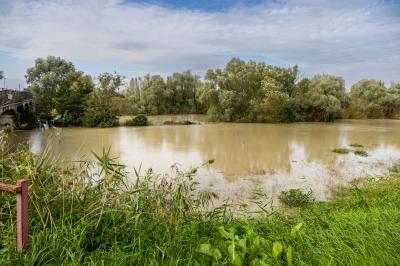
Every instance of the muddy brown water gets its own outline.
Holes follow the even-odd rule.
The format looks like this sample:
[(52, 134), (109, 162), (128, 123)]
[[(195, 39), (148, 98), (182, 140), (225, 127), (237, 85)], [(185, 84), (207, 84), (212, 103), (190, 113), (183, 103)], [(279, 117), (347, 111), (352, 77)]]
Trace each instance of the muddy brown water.
[[(318, 199), (330, 198), (332, 189), (355, 178), (373, 174), (384, 174), (391, 165), (400, 162), (400, 121), (392, 120), (345, 120), (332, 123), (257, 124), (243, 123), (204, 123), (205, 118), (201, 116), (181, 117), (181, 120), (203, 121), (202, 124), (185, 126), (181, 125), (142, 127), (144, 128), (122, 127), (102, 129), (82, 128), (63, 128), (59, 130), (59, 136), (51, 140), (53, 153), (66, 161), (78, 160), (85, 156), (90, 156), (91, 151), (100, 152), (103, 147), (110, 147), (113, 154), (132, 171), (133, 167), (144, 169), (151, 168), (158, 173), (171, 173), (171, 165), (177, 164), (182, 170), (198, 166), (212, 158), (216, 161), (208, 167), (203, 167), (196, 175), (202, 189), (210, 189), (224, 197), (235, 197), (244, 198), (249, 196), (255, 187), (262, 188), (268, 197), (275, 198), (281, 191), (293, 188), (312, 189)], [(33, 130), (16, 132), (14, 138), (18, 141), (28, 140), (32, 151), (38, 154), (42, 151), (52, 131)], [(353, 143), (361, 144), (368, 153), (369, 157), (361, 157), (354, 154), (340, 155), (331, 152), (334, 148), (348, 146)], [(164, 121), (172, 120), (177, 121), (179, 117), (158, 116), (151, 118), (154, 124), (160, 124)]]

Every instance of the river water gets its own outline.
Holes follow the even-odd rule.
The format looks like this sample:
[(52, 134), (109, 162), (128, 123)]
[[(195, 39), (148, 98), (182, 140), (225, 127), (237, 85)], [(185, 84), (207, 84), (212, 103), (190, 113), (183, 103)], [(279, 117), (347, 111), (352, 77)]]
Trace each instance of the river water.
[[(101, 129), (83, 128), (61, 128), (57, 136), (50, 139), (51, 131), (34, 130), (15, 132), (15, 138), (19, 141), (28, 140), (32, 151), (39, 154), (47, 142), (51, 141), (54, 154), (67, 161), (78, 160), (85, 156), (90, 156), (91, 151), (100, 152), (103, 147), (110, 147), (114, 156), (118, 157), (120, 162), (127, 165), (129, 171), (140, 166), (143, 170), (151, 167), (156, 173), (171, 173), (171, 165), (176, 164), (182, 169), (199, 166), (210, 159), (216, 160), (210, 166), (201, 168), (196, 177), (200, 183), (201, 188), (212, 190), (223, 197), (244, 198), (249, 197), (255, 187), (262, 188), (267, 197), (276, 198), (281, 191), (293, 188), (312, 189), (317, 199), (325, 199), (330, 197), (332, 189), (342, 184), (346, 184), (354, 178), (363, 177), (368, 174), (384, 174), (391, 165), (400, 162), (400, 121), (392, 120), (345, 120), (332, 123), (257, 124), (239, 123), (204, 123), (196, 125), (165, 125), (136, 128), (121, 127)], [(331, 152), (334, 148), (348, 146), (353, 143), (361, 144), (368, 153), (369, 157), (361, 157), (354, 154), (341, 155)], [(164, 120), (175, 120), (165, 116), (152, 118), (153, 124), (158, 125)], [(204, 116), (182, 118), (191, 120), (204, 121)]]

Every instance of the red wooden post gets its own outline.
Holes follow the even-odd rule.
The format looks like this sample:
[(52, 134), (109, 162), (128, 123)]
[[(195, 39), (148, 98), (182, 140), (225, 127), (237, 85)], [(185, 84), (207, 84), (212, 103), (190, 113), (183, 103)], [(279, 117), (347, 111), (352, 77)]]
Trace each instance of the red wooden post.
[(28, 246), (28, 181), (23, 179), (17, 181), (17, 186), (21, 188), (19, 192), (18, 190), (16, 196), (17, 220), (17, 251), (25, 251)]

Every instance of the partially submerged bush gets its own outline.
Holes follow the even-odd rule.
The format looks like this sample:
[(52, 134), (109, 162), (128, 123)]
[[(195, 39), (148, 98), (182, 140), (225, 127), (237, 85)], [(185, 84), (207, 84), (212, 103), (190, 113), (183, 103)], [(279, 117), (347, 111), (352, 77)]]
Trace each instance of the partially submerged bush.
[(191, 125), (196, 124), (196, 123), (189, 120), (184, 120), (186, 121), (166, 121), (162, 124), (165, 125)]
[(307, 192), (303, 192), (302, 190), (298, 189), (290, 189), (287, 191), (282, 191), (279, 197), (279, 200), (285, 205), (289, 207), (302, 207), (314, 201), (314, 198), (312, 194), (312, 191), (310, 190)]
[(353, 154), (364, 157), (368, 157), (368, 153), (366, 151), (362, 150), (357, 150), (353, 152), (355, 153)]
[(339, 147), (341, 148), (336, 148), (332, 150), (332, 152), (340, 154), (347, 154), (351, 152), (351, 149), (344, 147)]
[(364, 147), (363, 146), (363, 145), (357, 143), (354, 143), (350, 144), (351, 147), (360, 148)]
[(133, 119), (126, 121), (126, 126), (148, 126), (149, 124), (148, 118), (144, 115), (138, 115), (133, 118)]
[(400, 165), (397, 165), (390, 167), (389, 170), (390, 173), (400, 174)]

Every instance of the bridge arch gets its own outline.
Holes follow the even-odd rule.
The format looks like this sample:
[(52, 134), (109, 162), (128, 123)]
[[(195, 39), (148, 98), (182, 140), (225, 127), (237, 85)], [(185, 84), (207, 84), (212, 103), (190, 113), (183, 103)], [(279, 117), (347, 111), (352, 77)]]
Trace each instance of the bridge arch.
[(27, 92), (22, 91), (6, 90), (2, 90), (0, 93), (0, 126), (3, 127), (6, 125), (12, 126), (14, 128), (21, 128), (21, 125), (25, 125), (25, 127), (32, 127), (28, 124), (32, 124), (32, 120), (34, 120), (33, 112), (34, 106), (34, 100), (32, 94)]

